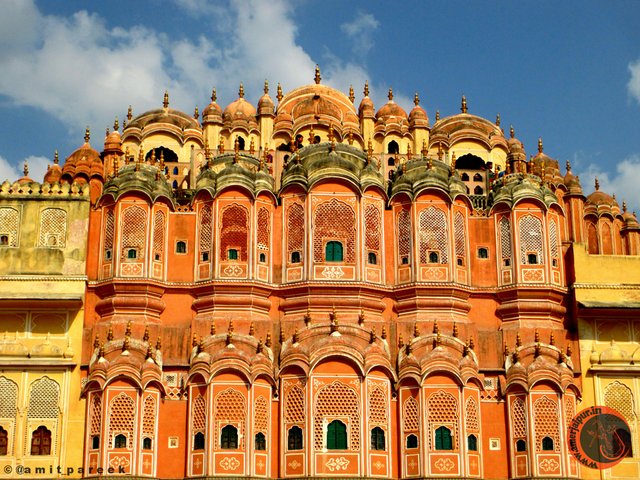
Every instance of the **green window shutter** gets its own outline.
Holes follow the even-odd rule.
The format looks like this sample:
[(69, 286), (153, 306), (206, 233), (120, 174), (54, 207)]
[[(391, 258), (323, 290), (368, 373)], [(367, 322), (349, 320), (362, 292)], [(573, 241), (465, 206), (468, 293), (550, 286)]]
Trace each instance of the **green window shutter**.
[(335, 420), (328, 425), (327, 434), (327, 449), (332, 450), (347, 450), (347, 440), (346, 425), (339, 420)]
[(341, 243), (336, 241), (331, 241), (326, 244), (325, 251), (326, 262), (343, 261), (343, 247)]

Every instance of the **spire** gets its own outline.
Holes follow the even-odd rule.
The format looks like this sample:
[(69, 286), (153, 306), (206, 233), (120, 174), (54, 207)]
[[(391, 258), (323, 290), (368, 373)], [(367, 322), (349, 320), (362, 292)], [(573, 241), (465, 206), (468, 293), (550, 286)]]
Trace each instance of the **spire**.
[(85, 130), (85, 134), (84, 137), (85, 143), (89, 143), (90, 137), (90, 128), (87, 126)]
[(244, 89), (242, 81), (239, 86), (239, 90), (238, 93), (239, 98), (244, 98)]
[(352, 103), (354, 103), (355, 99), (355, 97), (354, 90), (352, 85), (350, 85), (349, 92), (349, 98)]
[(116, 133), (119, 129), (119, 124), (118, 117), (116, 117), (114, 123), (113, 128)]
[(595, 177), (595, 190), (598, 191), (600, 187), (600, 185), (599, 181), (597, 177)]
[(55, 165), (58, 165), (59, 163), (59, 155), (57, 150), (56, 149), (54, 153), (54, 157), (53, 161)]
[(428, 153), (428, 149), (426, 139), (423, 139), (422, 148), (421, 153), (423, 157), (426, 157)]
[(24, 173), (24, 177), (28, 177), (29, 171), (28, 161), (26, 160), (25, 159), (23, 171)]
[(501, 121), (500, 113), (497, 113), (496, 117), (496, 121), (495, 122), (496, 126), (500, 127)]
[(571, 164), (569, 160), (566, 161), (566, 166), (567, 174), (570, 174), (571, 172)]
[(414, 99), (414, 105), (417, 107), (419, 105), (420, 101), (418, 92), (415, 92)]
[(541, 137), (539, 137), (538, 142), (538, 152), (541, 153), (543, 152), (543, 142)]
[(321, 78), (320, 69), (318, 63), (317, 65), (316, 63), (314, 80), (316, 84), (320, 84)]
[(105, 135), (105, 137), (108, 137), (110, 133), (110, 129), (108, 125), (106, 128)]
[(266, 96), (269, 92), (269, 84), (267, 79), (265, 79), (263, 91)]
[(369, 95), (369, 89), (368, 80), (365, 81), (364, 89), (363, 93), (365, 97), (368, 97)]
[(129, 120), (129, 122), (132, 118), (132, 106), (130, 105), (128, 106), (127, 115), (127, 120)]
[(437, 123), (440, 119), (440, 114), (439, 110), (437, 110), (436, 109), (435, 120)]
[(466, 114), (468, 110), (467, 105), (467, 101), (465, 95), (463, 95), (461, 101), (461, 112)]
[(169, 104), (169, 97), (168, 90), (165, 90), (163, 102), (163, 106), (164, 108), (168, 108)]
[(195, 120), (198, 120), (199, 118), (199, 110), (197, 104), (195, 107), (193, 116)]
[(626, 213), (627, 211), (627, 206), (626, 201), (623, 201), (622, 207), (623, 209), (623, 213)]
[(393, 91), (391, 87), (390, 86), (388, 93), (388, 97), (389, 101), (393, 101)]
[(216, 89), (217, 88), (213, 87), (211, 96), (211, 100), (214, 104), (215, 103), (217, 99), (217, 94)]
[(510, 129), (510, 138), (515, 138), (515, 132), (513, 127), (511, 124)]
[(283, 93), (282, 88), (280, 83), (278, 83), (277, 88), (277, 95), (276, 97), (279, 103), (281, 101), (283, 97)]

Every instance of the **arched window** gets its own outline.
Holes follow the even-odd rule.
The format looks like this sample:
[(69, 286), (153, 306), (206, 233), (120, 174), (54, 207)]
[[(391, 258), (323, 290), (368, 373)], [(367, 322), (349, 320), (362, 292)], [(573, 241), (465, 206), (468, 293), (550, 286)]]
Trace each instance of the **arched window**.
[(136, 259), (137, 257), (137, 250), (135, 249), (129, 249), (127, 252), (127, 258), (130, 259)]
[(368, 255), (368, 263), (373, 265), (377, 264), (377, 257), (375, 252), (369, 252)]
[(343, 261), (343, 246), (341, 242), (335, 241), (331, 241), (326, 243), (325, 250), (325, 261), (330, 262), (338, 262)]
[(436, 252), (430, 252), (429, 255), (429, 263), (438, 263), (438, 258), (439, 260), (438, 253)]
[(467, 437), (467, 443), (468, 451), (476, 451), (478, 450), (477, 443), (477, 438), (476, 436), (472, 434)]
[(291, 263), (299, 263), (301, 262), (301, 258), (300, 253), (301, 252), (295, 251), (291, 253)]
[(379, 427), (376, 427), (371, 430), (371, 450), (379, 450), (384, 451), (386, 447), (385, 446), (385, 433), (383, 429)]
[(237, 249), (229, 249), (228, 252), (227, 259), (230, 260), (237, 260), (238, 258), (238, 253)]
[(477, 195), (483, 195), (484, 193), (484, 191), (482, 187), (480, 186), (476, 186), (474, 189), (474, 194)]
[(330, 450), (347, 450), (347, 440), (346, 425), (338, 420), (334, 420), (328, 425), (327, 430), (327, 441), (326, 448)]
[(529, 253), (528, 255), (527, 253), (527, 263), (533, 265), (538, 263), (538, 259), (537, 254), (533, 253)]
[(258, 451), (265, 451), (266, 449), (266, 440), (265, 436), (262, 432), (258, 432), (255, 436), (255, 450)]
[[(174, 180), (172, 184), (172, 188), (175, 189), (179, 188), (178, 187), (178, 183), (177, 180)], [(177, 170), (177, 169), (178, 168), (174, 169)]]
[(177, 243), (176, 241), (176, 253), (183, 254), (187, 252), (187, 247), (186, 242), (182, 241), (178, 241)]
[(288, 432), (288, 450), (301, 450), (303, 447), (303, 440), (302, 429), (297, 426), (292, 426)]
[(478, 258), (485, 259), (489, 258), (488, 257), (488, 249), (484, 247), (480, 247), (479, 249), (478, 247)]
[(542, 440), (542, 450), (545, 451), (553, 451), (554, 449), (554, 443), (552, 438), (548, 437), (544, 437)]
[(123, 434), (118, 434), (114, 439), (114, 444), (113, 448), (126, 448), (127, 446), (127, 437)]
[(179, 172), (179, 170), (177, 166), (175, 168), (174, 166), (173, 173), (175, 175), (177, 175)]
[(238, 146), (239, 150), (245, 150), (245, 142), (244, 138), (240, 137), (238, 137)]
[(526, 442), (523, 440), (518, 440), (516, 443), (516, 452), (526, 452), (527, 450), (527, 442)]
[(392, 140), (388, 145), (388, 153), (391, 154), (398, 154), (399, 152), (399, 146), (397, 142)]
[(395, 158), (393, 157), (389, 157), (388, 160), (388, 166), (395, 166)]
[(482, 175), (481, 177), (480, 173), (475, 173), (473, 177), (473, 180), (477, 182), (483, 180)]
[(199, 432), (195, 434), (194, 438), (194, 442), (193, 449), (196, 450), (203, 450), (205, 447), (205, 437), (203, 433)]
[(145, 437), (143, 440), (143, 447), (142, 445), (143, 450), (151, 450), (152, 448), (152, 439), (148, 437)]
[(100, 437), (99, 435), (95, 435), (93, 436), (92, 437), (92, 449), (99, 449), (100, 447)]
[(4, 428), (0, 427), (0, 456), (6, 456), (8, 453), (8, 433)]
[(462, 173), (461, 178), (462, 181), (469, 181), (469, 177), (467, 173)]
[(260, 253), (259, 256), (259, 262), (262, 263), (266, 263), (266, 254), (264, 253)]
[(40, 426), (32, 433), (31, 446), (31, 455), (51, 455), (51, 432), (44, 426)]
[(412, 434), (411, 434), (407, 437), (406, 442), (406, 448), (408, 449), (417, 448), (418, 446), (418, 439), (416, 435)]
[(441, 426), (435, 430), (435, 450), (452, 450), (452, 444), (453, 446), (451, 431), (447, 427)]
[(222, 428), (221, 435), (221, 449), (238, 449), (238, 432), (236, 427), (231, 425), (227, 425)]

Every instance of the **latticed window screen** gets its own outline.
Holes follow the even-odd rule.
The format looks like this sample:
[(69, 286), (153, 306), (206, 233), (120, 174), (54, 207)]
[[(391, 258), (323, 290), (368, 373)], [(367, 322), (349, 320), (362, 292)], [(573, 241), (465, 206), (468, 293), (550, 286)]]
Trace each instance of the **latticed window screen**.
[(205, 429), (206, 421), (206, 405), (204, 397), (199, 395), (193, 399), (192, 408), (192, 433), (204, 433)]
[(634, 400), (632, 391), (625, 385), (617, 381), (611, 383), (605, 388), (604, 397), (604, 402), (605, 406), (612, 408), (620, 413), (627, 421), (631, 425), (635, 425), (635, 414), (633, 406)]
[(355, 213), (352, 207), (343, 202), (334, 199), (320, 204), (314, 213), (313, 234), (314, 261), (320, 263), (324, 261), (324, 248), (327, 241), (334, 240), (340, 241), (344, 247), (344, 262), (349, 263), (355, 263), (355, 242), (356, 234)]
[(253, 409), (254, 415), (254, 433), (261, 432), (266, 435), (268, 432), (269, 415), (268, 414), (268, 402), (264, 396), (258, 396), (255, 401)]
[(479, 432), (479, 427), (480, 425), (478, 417), (478, 404), (474, 398), (471, 397), (467, 399), (465, 406), (465, 418), (466, 428), (467, 432)]
[(114, 445), (113, 440), (116, 435), (122, 434), (127, 437), (128, 448), (132, 448), (131, 441), (133, 435), (135, 420), (135, 403), (133, 399), (124, 393), (120, 393), (111, 400), (109, 407), (109, 417), (108, 440), (110, 447)]
[(164, 256), (165, 220), (165, 214), (161, 211), (157, 211), (154, 216), (153, 246), (154, 256), (154, 260), (158, 261), (162, 261)]
[(405, 401), (403, 405), (403, 410), (404, 432), (415, 432), (419, 430), (419, 412), (418, 414), (419, 407), (418, 402), (412, 397), (408, 397)]
[(337, 381), (319, 390), (316, 397), (315, 414), (314, 437), (315, 450), (323, 450), (323, 419), (334, 417), (348, 418), (350, 434), (349, 448), (353, 451), (360, 451), (360, 425), (359, 396), (353, 389), (342, 383)]
[(455, 246), (455, 254), (457, 258), (465, 258), (465, 245), (466, 241), (465, 236), (465, 226), (464, 217), (461, 212), (457, 212), (455, 216), (454, 224)]
[[(244, 427), (246, 415), (246, 401), (244, 396), (236, 390), (228, 389), (216, 395), (214, 405), (215, 411), (216, 429), (225, 426), (220, 423), (233, 423), (234, 427), (239, 427), (240, 443), (244, 443)], [(243, 448), (240, 444), (237, 448)], [(215, 438), (219, 438), (218, 434)]]
[(408, 263), (402, 260), (406, 258), (410, 262), (410, 244), (411, 228), (409, 211), (403, 209), (398, 213), (397, 218), (398, 240), (398, 254), (400, 258), (400, 263)]
[(379, 255), (381, 247), (381, 211), (379, 207), (370, 203), (366, 205), (365, 212), (365, 249), (370, 252), (372, 251)]
[[(427, 409), (430, 432), (434, 432), (438, 428), (443, 425), (448, 426), (453, 436), (453, 449), (457, 449), (458, 440), (453, 430), (458, 423), (458, 401), (454, 396), (447, 392), (440, 390), (429, 396), (427, 403)], [(429, 437), (429, 445), (432, 449), (432, 443), (433, 433)]]
[(522, 438), (526, 438), (527, 432), (526, 424), (525, 405), (524, 401), (520, 398), (516, 398), (512, 403), (511, 412), (511, 419), (513, 431), (513, 436), (517, 439)]
[(125, 209), (122, 215), (122, 232), (121, 236), (122, 258), (128, 258), (128, 251), (132, 249), (136, 251), (137, 255), (133, 258), (144, 259), (144, 251), (147, 227), (147, 212), (142, 208), (137, 206), (133, 206)]
[(534, 424), (536, 440), (536, 451), (543, 451), (543, 439), (546, 437), (552, 438), (555, 451), (559, 451), (559, 417), (558, 404), (546, 396), (535, 401), (534, 406)]
[(301, 388), (297, 386), (293, 386), (286, 394), (285, 407), (285, 423), (303, 423), (305, 420), (305, 407), (304, 394)]
[(369, 425), (371, 426), (375, 425), (382, 426), (387, 426), (387, 413), (386, 396), (383, 390), (378, 387), (374, 387), (369, 393)]
[(114, 214), (112, 210), (107, 210), (105, 216), (104, 251), (104, 260), (111, 261), (114, 244), (115, 226), (114, 218)]
[(40, 214), (40, 237), (37, 244), (41, 247), (49, 247), (64, 248), (67, 236), (67, 212), (59, 208), (45, 208)]
[(58, 405), (59, 403), (59, 386), (57, 382), (46, 377), (43, 377), (32, 384), (30, 390), (28, 411), (27, 414), (28, 418), (32, 418), (43, 419), (47, 418), (52, 419), (57, 419), (59, 411)]
[(571, 395), (565, 395), (565, 416), (567, 424), (572, 420), (575, 415), (575, 404), (574, 397)]
[(257, 227), (257, 246), (259, 250), (268, 251), (270, 246), (270, 215), (269, 210), (265, 207), (261, 207), (258, 212)]
[(425, 264), (429, 262), (429, 252), (436, 252), (438, 255), (438, 263), (444, 264), (448, 263), (447, 244), (447, 223), (445, 213), (441, 210), (434, 207), (429, 207), (421, 212), (419, 218), (420, 263)]
[(0, 400), (0, 418), (3, 419), (15, 419), (17, 411), (17, 403), (18, 387), (13, 381), (9, 380), (5, 377), (0, 377)]
[(151, 437), (155, 436), (156, 403), (155, 397), (148, 395), (144, 401), (143, 408), (143, 412), (142, 433), (143, 437)]
[(212, 209), (210, 205), (205, 204), (200, 211), (200, 230), (199, 235), (200, 261), (207, 261), (203, 259), (209, 257), (212, 246)]
[(247, 261), (248, 255), (248, 213), (246, 208), (237, 204), (232, 204), (223, 210), (221, 218), (220, 260), (227, 260), (228, 250), (233, 249), (238, 252), (238, 260), (243, 261)]
[(101, 435), (102, 404), (102, 400), (100, 394), (95, 394), (91, 397), (90, 420), (90, 436)]
[(551, 220), (549, 224), (549, 233), (550, 251), (550, 255), (552, 259), (556, 259), (559, 257), (558, 240), (558, 230), (557, 225), (555, 220)]
[(19, 213), (15, 208), (4, 207), (0, 209), (0, 236), (7, 236), (6, 244), (2, 246), (18, 247), (18, 241)]
[(520, 218), (519, 223), (520, 252), (521, 264), (528, 264), (528, 254), (537, 254), (537, 263), (542, 264), (543, 262), (543, 249), (542, 228), (542, 224), (540, 219), (531, 215), (527, 215)]
[(302, 253), (304, 242), (304, 210), (302, 205), (298, 203), (294, 203), (287, 209), (287, 257), (290, 261), (292, 252), (298, 252)]
[(510, 261), (512, 254), (512, 244), (510, 222), (507, 217), (502, 217), (499, 223), (500, 239), (501, 254), (501, 258), (505, 261), (505, 260)]

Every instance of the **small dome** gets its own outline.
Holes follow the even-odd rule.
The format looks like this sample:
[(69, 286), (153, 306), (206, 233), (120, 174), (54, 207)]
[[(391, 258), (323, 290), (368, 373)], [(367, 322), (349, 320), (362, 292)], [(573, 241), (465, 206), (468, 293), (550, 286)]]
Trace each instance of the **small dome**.
[(396, 122), (408, 119), (407, 114), (402, 107), (393, 101), (393, 93), (392, 89), (389, 89), (389, 101), (384, 105), (380, 108), (376, 114), (376, 120), (380, 121), (381, 119), (384, 123), (395, 120)]
[(365, 82), (364, 91), (364, 96), (360, 104), (359, 109), (359, 118), (373, 118), (375, 115), (374, 103), (369, 96), (369, 89), (368, 82)]
[(411, 127), (428, 127), (429, 123), (427, 114), (425, 110), (419, 105), (419, 97), (417, 91), (414, 97), (414, 107), (409, 114), (409, 122)]
[(627, 211), (627, 207), (626, 202), (623, 202), (623, 212), (622, 216), (624, 221), (627, 228), (632, 228), (636, 229), (640, 228), (640, 225), (634, 213)]
[(169, 97), (167, 92), (165, 92), (163, 104), (163, 108), (156, 109), (145, 112), (132, 119), (123, 132), (123, 135), (127, 130), (136, 128), (142, 130), (156, 124), (166, 124), (173, 125), (183, 130), (190, 129), (195, 129), (200, 130), (200, 126), (197, 119), (181, 111), (169, 108)]
[(599, 190), (600, 185), (598, 180), (596, 177), (595, 182), (595, 191), (587, 196), (586, 205), (594, 206), (597, 207), (601, 206), (610, 207), (619, 207), (617, 201), (610, 195), (604, 192)]
[(62, 169), (59, 165), (59, 159), (57, 149), (54, 155), (54, 164), (47, 167), (47, 171), (44, 177), (44, 181), (48, 183), (54, 183), (59, 182), (62, 175)]
[(567, 171), (563, 179), (563, 182), (567, 189), (570, 194), (577, 194), (582, 195), (583, 191), (578, 177), (574, 175), (571, 171), (571, 166), (569, 161), (567, 161)]
[(121, 136), (119, 132), (119, 123), (116, 117), (114, 124), (114, 130), (110, 134), (107, 130), (107, 133), (104, 144), (104, 151), (120, 151), (122, 146)]
[(216, 90), (217, 89), (213, 88), (211, 98), (211, 102), (203, 111), (202, 115), (203, 123), (222, 123), (222, 110), (220, 106), (216, 103), (217, 97)]
[(508, 148), (510, 153), (524, 153), (524, 148), (522, 142), (515, 137), (515, 131), (512, 125), (510, 128), (510, 137), (507, 141)]
[(268, 93), (269, 91), (269, 86), (267, 81), (265, 81), (264, 92), (263, 96), (259, 99), (258, 104), (258, 115), (273, 115), (274, 113), (275, 105)]
[(239, 98), (227, 106), (224, 110), (222, 116), (224, 123), (230, 126), (237, 122), (246, 122), (257, 126), (257, 123), (255, 119), (256, 111), (255, 107), (244, 99), (244, 89), (241, 83), (239, 91)]
[(538, 143), (538, 153), (532, 159), (532, 173), (541, 177), (543, 176), (543, 166), (544, 168), (544, 180), (557, 184), (563, 183), (563, 178), (560, 173), (558, 161), (550, 157), (543, 152), (543, 147), (542, 138), (539, 138)]
[(88, 177), (95, 166), (99, 166), (99, 170), (102, 171), (102, 160), (99, 153), (89, 145), (90, 133), (88, 127), (85, 133), (85, 143), (79, 148), (74, 151), (66, 160), (62, 170), (63, 175), (67, 175), (73, 178), (78, 173), (85, 173)]

